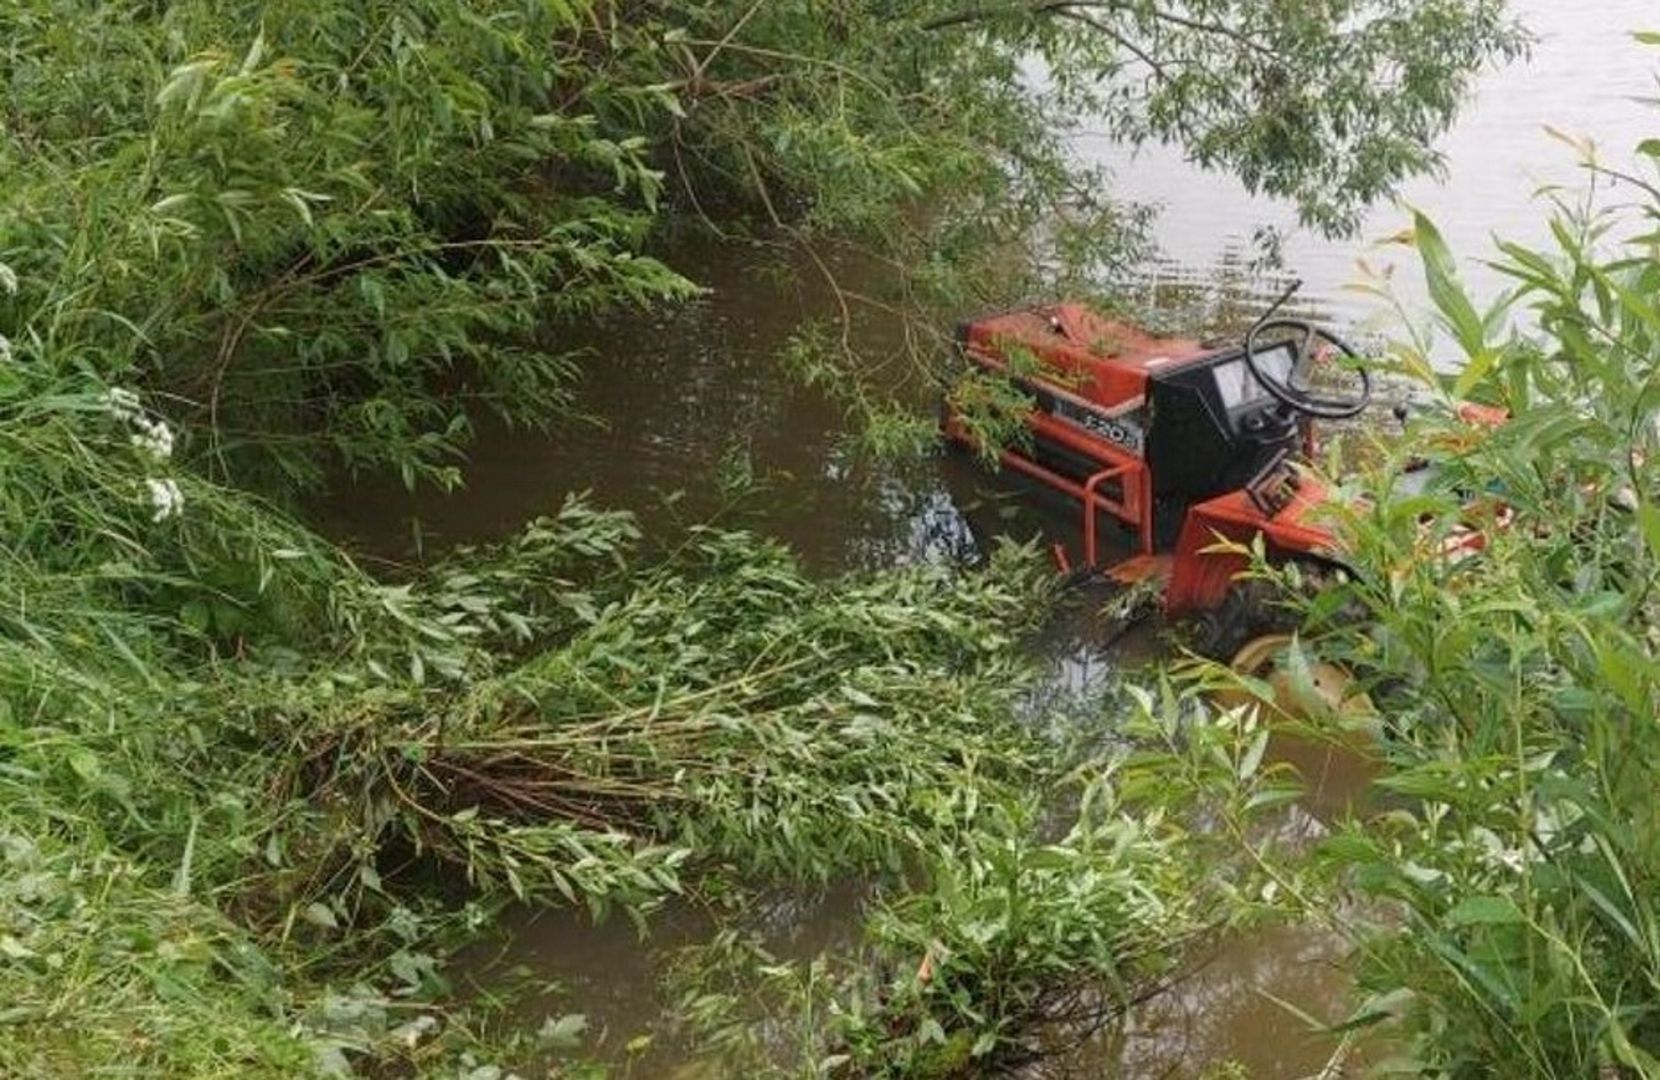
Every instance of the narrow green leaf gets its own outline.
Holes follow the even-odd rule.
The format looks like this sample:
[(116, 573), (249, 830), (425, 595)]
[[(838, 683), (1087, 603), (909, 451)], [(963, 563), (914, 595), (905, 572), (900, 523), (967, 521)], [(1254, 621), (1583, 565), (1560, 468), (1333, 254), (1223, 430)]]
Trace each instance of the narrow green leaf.
[(1431, 220), (1420, 212), (1414, 211), (1414, 235), (1423, 262), (1429, 296), (1469, 358), (1474, 358), (1484, 350), (1483, 322), (1458, 280), (1455, 258)]
[(338, 922), (332, 910), (326, 905), (320, 902), (313, 902), (305, 908), (302, 916), (308, 923), (326, 929), (338, 929)]
[(1646, 501), (1639, 504), (1636, 511), (1636, 516), (1651, 555), (1660, 559), (1660, 509), (1652, 503)]
[(1479, 925), (1501, 925), (1525, 922), (1525, 915), (1510, 898), (1496, 895), (1467, 897), (1445, 915), (1445, 923), (1456, 926)]

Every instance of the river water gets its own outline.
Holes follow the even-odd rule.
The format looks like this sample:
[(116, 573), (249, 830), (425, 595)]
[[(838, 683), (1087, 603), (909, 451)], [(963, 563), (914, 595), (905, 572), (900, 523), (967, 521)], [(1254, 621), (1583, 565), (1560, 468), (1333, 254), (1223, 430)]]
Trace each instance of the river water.
[[(405, 558), (423, 546), (497, 538), (576, 491), (593, 490), (604, 504), (635, 510), (652, 537), (707, 519), (754, 526), (784, 539), (822, 572), (973, 555), (993, 533), (1043, 531), (1051, 541), (1074, 535), (1073, 516), (967, 461), (946, 455), (909, 465), (871, 464), (844, 445), (842, 417), (832, 403), (782, 377), (775, 357), (793, 328), (834, 308), (819, 275), (748, 248), (730, 247), (680, 254), (710, 293), (684, 310), (620, 321), (569, 343), (593, 350), (579, 402), (596, 422), (559, 425), (551, 435), (486, 427), (472, 451), (465, 489), (449, 496), (409, 495), (392, 484), (366, 483), (340, 493), (327, 510), (334, 528), (373, 556)], [(1660, 25), (1652, 0), (1526, 0), (1517, 7), (1540, 38), (1530, 61), (1484, 75), (1476, 102), (1445, 141), (1446, 175), (1409, 184), (1402, 201), (1430, 213), (1461, 257), (1472, 291), (1489, 296), (1505, 283), (1481, 262), (1494, 234), (1533, 243), (1549, 239), (1537, 192), (1548, 185), (1584, 185), (1574, 151), (1545, 133), (1544, 126), (1597, 140), (1608, 164), (1629, 168), (1635, 143), (1660, 128), (1660, 115), (1635, 99), (1654, 92), (1660, 51), (1633, 43), (1630, 32)], [(1377, 207), (1356, 239), (1333, 241), (1297, 228), (1291, 209), (1250, 195), (1229, 177), (1199, 172), (1167, 148), (1128, 152), (1087, 134), (1078, 152), (1113, 165), (1125, 195), (1162, 205), (1157, 233), (1165, 258), (1135, 275), (1142, 281), (1208, 297), (1209, 310), (1256, 308), (1291, 274), (1306, 279), (1303, 303), (1345, 325), (1380, 328), (1379, 305), (1351, 289), (1371, 271), (1396, 266), (1394, 288), (1410, 306), (1424, 297), (1410, 253), (1381, 241), (1409, 221), (1403, 206)], [(1319, 1074), (1333, 1051), (1266, 995), (1330, 1017), (1341, 1011), (1346, 980), (1334, 942), (1315, 932), (1291, 929), (1228, 944), (1179, 989), (1138, 1014), (1126, 1029), (1053, 1062), (1053, 1075), (1197, 1076), (1213, 1063), (1231, 1059), (1269, 1080)], [(565, 912), (525, 913), (505, 943), (470, 957), (465, 967), (479, 980), (520, 964), (585, 1004), (592, 1027), (615, 1045), (660, 1025), (660, 957), (707, 926), (695, 913), (672, 914), (646, 944), (622, 927), (591, 928)], [(857, 889), (788, 899), (770, 930), (785, 955), (845, 940), (857, 919)], [(1074, 624), (1044, 644), (1058, 688), (1084, 690), (1143, 652), (1103, 642), (1100, 630)], [(1284, 230), (1283, 270), (1251, 270), (1251, 237), (1263, 225)], [(562, 1011), (556, 993), (529, 1006), (555, 1013)], [(877, 348), (892, 328), (864, 328)], [(749, 477), (747, 497), (730, 480)]]
[(1506, 286), (1506, 279), (1481, 261), (1491, 255), (1493, 236), (1530, 244), (1547, 244), (1550, 236), (1541, 193), (1552, 188), (1581, 189), (1589, 179), (1575, 152), (1546, 130), (1595, 142), (1601, 163), (1624, 171), (1632, 169), (1637, 142), (1660, 133), (1660, 110), (1640, 99), (1656, 97), (1660, 48), (1635, 43), (1633, 32), (1660, 29), (1660, 7), (1651, 0), (1520, 0), (1511, 6), (1538, 39), (1527, 61), (1485, 74), (1470, 105), (1440, 145), (1445, 157), (1444, 175), (1421, 177), (1405, 185), (1399, 204), (1374, 207), (1356, 239), (1335, 242), (1296, 225), (1296, 213), (1287, 205), (1252, 196), (1230, 175), (1200, 172), (1171, 147), (1149, 147), (1130, 157), (1102, 136), (1087, 135), (1079, 141), (1082, 155), (1115, 166), (1118, 191), (1127, 197), (1162, 207), (1157, 233), (1166, 260), (1150, 273), (1157, 280), (1212, 290), (1257, 291), (1265, 283), (1239, 268), (1253, 256), (1252, 237), (1261, 226), (1282, 230), (1285, 271), (1306, 280), (1303, 296), (1314, 306), (1343, 322), (1387, 329), (1391, 317), (1376, 301), (1353, 290), (1393, 267), (1395, 292), (1413, 308), (1423, 308), (1427, 297), (1412, 253), (1386, 241), (1411, 225), (1410, 207), (1428, 214), (1461, 260), (1465, 282), (1477, 297), (1490, 297)]

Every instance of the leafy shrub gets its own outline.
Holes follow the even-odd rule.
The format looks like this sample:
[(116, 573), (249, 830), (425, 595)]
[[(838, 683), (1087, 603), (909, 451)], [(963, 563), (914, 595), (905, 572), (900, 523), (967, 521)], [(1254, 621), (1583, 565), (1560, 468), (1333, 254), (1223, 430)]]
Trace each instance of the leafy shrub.
[[(1445, 375), (1430, 365), (1423, 336), (1400, 348), (1397, 369), (1417, 381), (1424, 403), (1404, 440), (1359, 486), (1370, 499), (1340, 521), (1362, 574), (1320, 603), (1359, 606), (1367, 621), (1335, 630), (1322, 645), (1372, 677), (1385, 716), (1388, 810), (1331, 838), (1318, 857), (1335, 885), (1367, 899), (1360, 976), (1371, 996), (1356, 1015), (1367, 1023), (1393, 1017), (1413, 1068), (1446, 1075), (1660, 1075), (1660, 967), (1653, 896), (1660, 873), (1653, 791), (1660, 750), (1657, 739), (1660, 521), (1657, 480), (1660, 314), (1652, 301), (1660, 274), (1651, 237), (1632, 233), (1660, 213), (1660, 202), (1633, 209), (1584, 214), (1560, 205), (1549, 252), (1506, 243), (1496, 264), (1517, 286), (1483, 312), (1460, 288), (1449, 252), (1430, 223), (1420, 218), (1416, 236), (1441, 326), (1465, 351), (1462, 369)], [(1427, 443), (1441, 446), (1445, 459), (1422, 495), (1390, 494), (1406, 454)], [(1455, 530), (1474, 526), (1486, 537), (1481, 549), (1453, 559), (1436, 555)], [(1501, 426), (1471, 425), (1456, 414), (1465, 397), (1509, 412)]]
[[(165, 1072), (290, 1071), (314, 1055), (403, 1054), (382, 997), (403, 986), (403, 1011), (444, 988), (411, 966), (413, 952), (435, 949), (449, 895), (393, 872), (410, 859), (455, 868), (482, 898), (515, 897), (643, 913), (682, 888), (687, 867), (793, 880), (904, 868), (917, 851), (973, 828), (1039, 771), (1034, 746), (1012, 717), (1026, 678), (1013, 639), (1044, 607), (1041, 563), (1015, 551), (972, 580), (943, 567), (920, 567), (863, 580), (813, 582), (782, 547), (739, 534), (694, 530), (671, 560), (639, 567), (632, 520), (573, 502), (498, 547), (457, 552), (397, 585), (374, 581), (331, 545), (259, 502), (177, 472), (179, 498), (158, 506), (146, 481), (175, 476), (138, 398), (86, 379), (55, 384), (27, 368), (0, 369), (0, 465), (19, 478), (0, 498), (18, 529), (0, 580), (8, 599), (0, 648), (0, 831), (16, 866), (3, 902), (11, 1026), (2, 1061), (21, 1070), (97, 1070), (124, 1057)], [(60, 1039), (64, 1009), (79, 1010), (76, 1040)], [(329, 1005), (331, 976), (349, 980), (338, 1008)]]
[[(772, 237), (803, 248), (837, 294), (847, 324), (864, 306), (926, 314), (909, 377), (831, 348), (812, 366), (870, 416), (892, 413), (888, 390), (932, 376), (939, 358), (936, 305), (979, 306), (1036, 290), (1045, 279), (1092, 274), (1135, 254), (1141, 215), (1107, 198), (1104, 174), (1079, 164), (1067, 140), (1085, 114), (1101, 113), (1123, 137), (1184, 142), (1205, 163), (1235, 169), (1254, 187), (1297, 197), (1310, 218), (1341, 228), (1361, 203), (1435, 164), (1430, 138), (1446, 126), (1483, 61), (1514, 55), (1523, 40), (1494, 0), (1376, 5), (1281, 20), (1234, 3), (1193, 19), (1157, 8), (857, 3), (826, 16), (818, 3), (485, 0), (97, 3), (90, 0), (26, 0), (0, 12), (0, 70), (7, 106), (0, 134), (0, 333), (17, 359), (167, 393), (169, 419), (196, 434), (185, 447), (210, 475), (305, 489), (331, 468), (394, 470), (408, 482), (456, 483), (455, 458), (477, 413), (488, 409), (515, 423), (546, 424), (564, 417), (583, 358), (542, 329), (691, 296), (693, 283), (642, 249), (664, 217), (723, 236), (759, 222)], [(897, 270), (893, 302), (842, 291), (821, 247), (853, 240)], [(1046, 84), (1022, 76), (1034, 55), (1048, 62)]]

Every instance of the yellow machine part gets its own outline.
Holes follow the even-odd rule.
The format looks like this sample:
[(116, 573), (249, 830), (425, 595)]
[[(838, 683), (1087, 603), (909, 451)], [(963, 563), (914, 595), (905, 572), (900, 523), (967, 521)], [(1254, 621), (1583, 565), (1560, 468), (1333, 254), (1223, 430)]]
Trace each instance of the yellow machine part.
[[(1292, 641), (1291, 636), (1275, 634), (1254, 638), (1237, 652), (1231, 665), (1236, 672), (1264, 681), (1272, 691), (1264, 718), (1276, 729), (1269, 744), (1269, 760), (1292, 766), (1307, 786), (1303, 807), (1326, 821), (1338, 818), (1363, 804), (1377, 769), (1377, 713), (1368, 695), (1355, 689), (1353, 676), (1340, 665), (1311, 659), (1308, 664), (1308, 682), (1300, 690), (1291, 673), (1278, 661)], [(1214, 694), (1217, 703), (1227, 708), (1260, 703), (1260, 699), (1241, 687), (1229, 687)]]
[[(1310, 688), (1299, 691), (1290, 672), (1277, 663), (1278, 658), (1294, 641), (1290, 635), (1272, 634), (1258, 637), (1246, 643), (1233, 657), (1229, 667), (1241, 674), (1263, 680), (1273, 691), (1271, 706), (1288, 719), (1307, 721), (1323, 716), (1334, 716), (1341, 721), (1362, 721), (1376, 714), (1373, 704), (1364, 692), (1356, 692), (1352, 675), (1340, 665), (1312, 659), (1308, 664)], [(1219, 703), (1230, 707), (1256, 700), (1240, 688), (1228, 688), (1215, 695)]]

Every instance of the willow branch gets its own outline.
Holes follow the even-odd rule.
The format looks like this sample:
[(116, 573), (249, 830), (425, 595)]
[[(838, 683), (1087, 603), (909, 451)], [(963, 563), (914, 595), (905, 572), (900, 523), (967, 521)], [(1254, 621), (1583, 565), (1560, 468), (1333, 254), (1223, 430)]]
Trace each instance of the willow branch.
[[(1197, 19), (1161, 8), (1139, 11), (1133, 10), (1122, 0), (1047, 0), (1021, 9), (1002, 7), (983, 7), (971, 8), (938, 17), (922, 24), (922, 29), (931, 31), (1019, 14), (1025, 17), (1074, 13), (1080, 10), (1094, 10), (1122, 14), (1133, 14), (1212, 36), (1220, 36), (1252, 50), (1265, 57), (1276, 58), (1277, 54), (1254, 36), (1224, 24)], [(1126, 43), (1122, 35), (1108, 31), (1121, 44)], [(1105, 25), (1094, 21), (1096, 29), (1106, 30)]]

